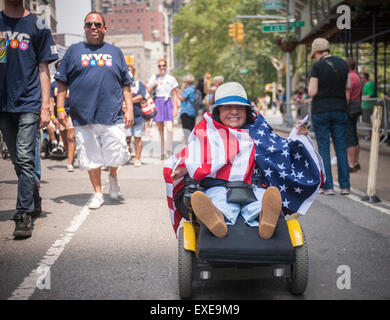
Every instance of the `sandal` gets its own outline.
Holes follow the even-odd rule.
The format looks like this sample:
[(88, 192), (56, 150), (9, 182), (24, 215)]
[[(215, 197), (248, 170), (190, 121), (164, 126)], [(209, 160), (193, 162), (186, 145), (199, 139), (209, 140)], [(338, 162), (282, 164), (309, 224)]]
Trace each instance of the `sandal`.
[(212, 234), (218, 238), (222, 238), (226, 236), (228, 231), (225, 221), (224, 216), (214, 205), (210, 199), (204, 192), (197, 191), (191, 195), (191, 205), (195, 215), (210, 231)]
[(282, 207), (282, 200), (281, 195), (279, 191), (276, 187), (268, 187), (265, 192), (262, 201), (262, 208), (259, 219), (259, 236), (263, 239), (270, 239), (273, 235)]

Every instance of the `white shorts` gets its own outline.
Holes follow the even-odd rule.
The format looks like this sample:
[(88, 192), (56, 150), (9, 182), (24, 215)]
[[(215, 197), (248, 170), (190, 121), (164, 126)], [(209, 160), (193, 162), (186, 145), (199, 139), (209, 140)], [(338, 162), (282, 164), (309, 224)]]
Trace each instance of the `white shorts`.
[(76, 144), (77, 158), (79, 162), (80, 169), (84, 170), (88, 170), (106, 166), (118, 167), (123, 165), (130, 160), (130, 156), (126, 141), (126, 135), (124, 129), (120, 124), (112, 125), (92, 124), (94, 125), (80, 126), (75, 127)]

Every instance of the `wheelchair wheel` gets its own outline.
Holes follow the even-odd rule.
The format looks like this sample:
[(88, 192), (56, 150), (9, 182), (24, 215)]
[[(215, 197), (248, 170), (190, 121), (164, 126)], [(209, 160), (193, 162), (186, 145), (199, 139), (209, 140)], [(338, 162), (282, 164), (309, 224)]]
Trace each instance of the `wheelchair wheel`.
[(306, 239), (302, 229), (303, 242), (303, 246), (296, 247), (296, 260), (294, 264), (290, 267), (292, 268), (290, 278), (286, 281), (288, 281), (288, 288), (290, 292), (295, 295), (299, 295), (303, 294), (307, 286), (308, 278), (308, 249)]
[(184, 234), (182, 226), (179, 230), (178, 247), (178, 272), (179, 294), (181, 299), (190, 299), (192, 296), (192, 291), (193, 269), (193, 252), (188, 250), (184, 249)]

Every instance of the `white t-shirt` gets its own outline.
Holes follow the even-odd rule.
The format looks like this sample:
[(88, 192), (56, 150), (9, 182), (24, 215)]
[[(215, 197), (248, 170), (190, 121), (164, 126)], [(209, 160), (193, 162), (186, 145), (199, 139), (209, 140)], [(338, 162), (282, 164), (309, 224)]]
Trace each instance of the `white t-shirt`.
[[(178, 83), (176, 79), (172, 76), (168, 74), (161, 76), (157, 75), (158, 84), (156, 88), (156, 97), (163, 97), (168, 98), (171, 94), (172, 90), (177, 87), (178, 87)], [(148, 83), (148, 87), (151, 87), (156, 81), (156, 75), (153, 75), (150, 79)]]

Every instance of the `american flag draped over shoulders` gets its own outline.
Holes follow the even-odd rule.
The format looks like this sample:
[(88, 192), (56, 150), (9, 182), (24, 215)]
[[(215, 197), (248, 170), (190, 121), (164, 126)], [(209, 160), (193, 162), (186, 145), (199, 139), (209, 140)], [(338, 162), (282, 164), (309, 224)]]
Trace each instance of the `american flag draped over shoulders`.
[(272, 129), (259, 113), (254, 123), (245, 129), (237, 129), (229, 128), (212, 119), (210, 114), (205, 114), (203, 118), (194, 129), (189, 137), (187, 146), (179, 153), (174, 155), (166, 161), (163, 172), (166, 185), (167, 201), (175, 234), (181, 220), (181, 216), (176, 207), (174, 201), (176, 195), (184, 186), (183, 177), (173, 182), (171, 175), (177, 166), (185, 166), (190, 176), (198, 181), (207, 177), (216, 178), (228, 181), (244, 181), (250, 184), (254, 170), (260, 170), (268, 186), (276, 186), (281, 192), (284, 207), (295, 212), (305, 214), (314, 200), (323, 177), (323, 166), (321, 157), (315, 152), (313, 143), (309, 137), (294, 134), (294, 129), (288, 139), (284, 139), (275, 134)]
[(283, 207), (289, 211), (305, 214), (314, 200), (325, 179), (325, 172), (321, 156), (316, 152), (314, 144), (309, 136), (297, 135), (296, 129), (294, 128), (287, 139), (278, 136), (264, 119), (261, 114), (258, 114), (255, 123), (248, 127), (249, 133), (254, 140), (256, 153), (255, 158), (257, 169), (260, 170), (266, 182), (267, 187), (272, 186), (277, 187), (281, 193)]

